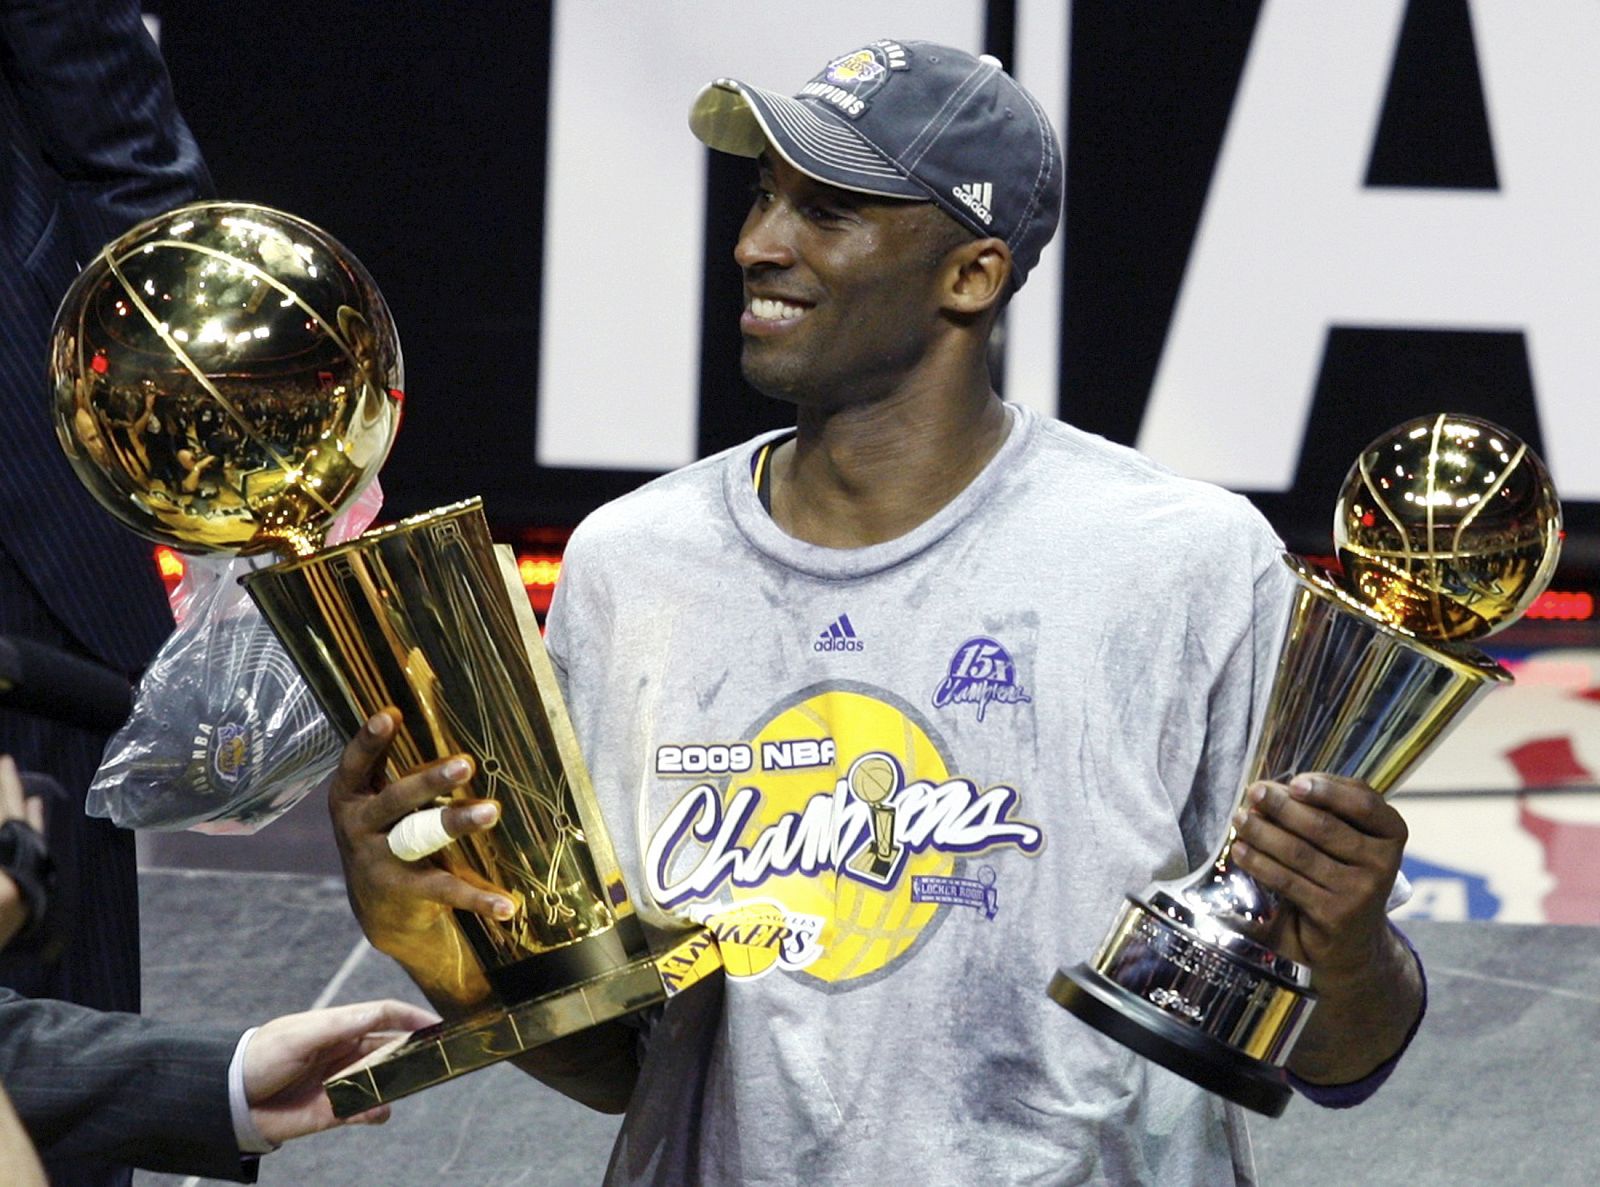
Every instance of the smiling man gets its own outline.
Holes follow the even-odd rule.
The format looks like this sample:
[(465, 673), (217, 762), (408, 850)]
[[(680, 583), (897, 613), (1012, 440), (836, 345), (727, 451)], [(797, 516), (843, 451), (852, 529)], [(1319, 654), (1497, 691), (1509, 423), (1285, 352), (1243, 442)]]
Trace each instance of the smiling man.
[[(757, 389), (796, 406), (796, 425), (677, 471), (598, 511), (572, 537), (547, 634), (624, 870), (649, 920), (703, 920), (722, 941), (727, 981), (688, 992), (638, 1028), (601, 1027), (529, 1055), (522, 1066), (577, 1099), (627, 1112), (608, 1175), (615, 1184), (1239, 1183), (1254, 1177), (1239, 1110), (1110, 1043), (1060, 1010), (1043, 992), (1058, 964), (1091, 952), (1125, 890), (1191, 869), (1225, 828), (1289, 598), (1279, 540), (1243, 498), (1169, 474), (1133, 452), (1003, 402), (991, 388), (985, 354), (994, 323), (1056, 230), (1062, 191), (1062, 153), (1042, 109), (994, 60), (927, 43), (880, 41), (833, 60), (793, 98), (723, 79), (700, 93), (689, 122), (711, 148), (756, 159), (758, 188), (733, 254), (744, 276), (742, 369)], [(1355, 1103), (1382, 1082), (1421, 1015), (1420, 967), (1383, 915), (1406, 835), (1398, 815), (1363, 784), (1308, 775), (1262, 788), (1239, 825), (1245, 867), (1295, 905), (1287, 953), (1312, 967), (1321, 1001), (1295, 1053), (1297, 1085), (1325, 1104)], [(471, 773), (441, 762), (376, 791), (372, 774), (394, 728), (382, 713), (349, 746), (331, 797), (353, 895), (373, 942), (402, 961), (443, 1011), (461, 1013), (483, 987), (437, 979), (450, 908), (508, 915), (510, 898), (391, 855), (385, 830)], [(451, 834), (491, 827), (470, 801), (445, 811)]]

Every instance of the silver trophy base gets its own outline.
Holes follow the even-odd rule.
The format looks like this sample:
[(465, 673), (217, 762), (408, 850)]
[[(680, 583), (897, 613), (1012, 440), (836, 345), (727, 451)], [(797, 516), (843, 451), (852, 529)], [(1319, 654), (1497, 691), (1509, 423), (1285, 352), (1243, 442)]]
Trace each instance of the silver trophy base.
[(1143, 899), (1130, 896), (1095, 961), (1057, 972), (1047, 991), (1057, 1003), (1102, 1033), (1202, 1087), (1244, 1107), (1271, 1117), (1281, 1115), (1293, 1094), (1282, 1066), (1314, 1002), (1307, 970), (1234, 932), (1204, 937), (1197, 928), (1198, 917), (1163, 888), (1152, 888)]

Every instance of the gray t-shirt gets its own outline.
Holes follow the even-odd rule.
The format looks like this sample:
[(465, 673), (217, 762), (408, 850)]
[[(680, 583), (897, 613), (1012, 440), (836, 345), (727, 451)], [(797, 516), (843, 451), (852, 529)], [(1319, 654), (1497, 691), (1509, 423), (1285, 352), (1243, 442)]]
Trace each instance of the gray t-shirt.
[(1132, 451), (1011, 405), (1012, 431), (988, 467), (952, 502), (903, 538), (858, 550), (823, 549), (785, 536), (759, 504), (751, 479), (752, 442), (669, 475), (595, 512), (571, 538), (547, 634), (623, 869), (647, 921), (690, 916), (717, 930), (730, 973), (724, 985), (678, 997), (646, 1034), (641, 1075), (607, 1178), (617, 1184), (1221, 1184), (1254, 1179), (1240, 1111), (1102, 1037), (1045, 996), (1053, 971), (1093, 956), (1124, 894), (1192, 869), (1223, 836), (1257, 707), (1270, 677), (1291, 585), (1276, 536), (1243, 498), (1169, 473)]

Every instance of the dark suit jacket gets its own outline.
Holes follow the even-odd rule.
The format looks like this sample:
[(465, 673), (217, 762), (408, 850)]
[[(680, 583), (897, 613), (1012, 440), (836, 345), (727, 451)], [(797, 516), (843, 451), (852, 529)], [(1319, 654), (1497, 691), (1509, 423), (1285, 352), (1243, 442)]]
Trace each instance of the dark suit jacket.
[[(142, 670), (172, 626), (148, 543), (133, 536), (94, 503), (70, 469), (55, 435), (47, 379), (47, 338), (58, 304), (80, 265), (131, 225), (210, 192), (210, 180), (175, 101), (163, 63), (140, 19), (138, 0), (0, 0), (0, 630), (83, 654), (130, 676)], [(12, 753), (24, 767), (51, 773), (73, 797), (49, 816), (50, 845), (61, 875), (60, 904), (70, 918), (73, 943), (59, 964), (47, 967), (19, 956), (0, 956), (0, 984), (116, 1010), (138, 1008), (138, 927), (133, 836), (82, 814), (82, 800), (106, 739), (101, 735), (17, 712), (0, 715), (0, 749)], [(80, 1187), (83, 1181), (54, 1172), (60, 1187)]]
[(160, 1172), (253, 1181), (258, 1160), (240, 1155), (235, 1142), (228, 1100), (227, 1071), (239, 1034), (159, 1022), (133, 1015), (97, 1011), (58, 1001), (26, 999), (0, 988), (0, 1080), (43, 1157), (133, 1165)]
[(104, 244), (138, 222), (210, 191), (210, 179), (174, 99), (160, 55), (140, 23), (138, 0), (0, 0), (0, 264), (0, 543), (81, 648), (126, 675), (139, 672), (172, 627), (151, 559), (151, 545), (131, 535), (92, 500), (72, 473), (54, 436), (46, 374), (48, 332), (58, 304), (75, 274)]

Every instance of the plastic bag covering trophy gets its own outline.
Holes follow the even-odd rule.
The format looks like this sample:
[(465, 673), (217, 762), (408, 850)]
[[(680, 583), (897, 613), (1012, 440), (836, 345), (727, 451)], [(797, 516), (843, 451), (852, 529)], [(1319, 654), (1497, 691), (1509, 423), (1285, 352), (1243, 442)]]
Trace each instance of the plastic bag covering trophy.
[(52, 333), (50, 364), (57, 432), (75, 470), (101, 503), (135, 532), (189, 552), (275, 553), (288, 559), (250, 573), (245, 583), (337, 728), (350, 737), (377, 709), (394, 704), (404, 717), (388, 754), (389, 778), (459, 751), (474, 756), (477, 772), (469, 792), (501, 803), (501, 823), (490, 834), (459, 839), (431, 859), (468, 880), (510, 890), (517, 909), (505, 923), (457, 912), (457, 924), (499, 1002), (465, 1021), (423, 1031), (327, 1084), (337, 1113), (347, 1115), (660, 1001), (720, 968), (715, 946), (704, 931), (684, 932), (650, 949), (621, 878), (553, 673), (509, 551), (492, 546), (478, 500), (438, 509), (336, 546), (319, 549), (324, 530), (384, 462), (401, 414), (402, 364), (397, 335), (380, 293), (358, 261), (327, 234), (293, 215), (253, 205), (201, 202), (143, 223), (103, 249), (65, 296)]
[[(1561, 509), (1544, 466), (1533, 452), (1504, 429), (1470, 416), (1436, 415), (1401, 424), (1366, 447), (1347, 476), (1335, 515), (1335, 539), (1343, 577), (1286, 555), (1298, 582), (1277, 668), (1243, 786), (1314, 770), (1363, 779), (1381, 794), (1393, 788), (1483, 693), (1512, 679), (1505, 669), (1463, 641), (1485, 635), (1517, 619), (1549, 582), (1559, 551)], [(1235, 835), (1231, 827), (1211, 861), (1184, 880), (1154, 883), (1140, 895), (1130, 895), (1094, 960), (1056, 973), (1048, 992), (1063, 1007), (1122, 1044), (1238, 1104), (1275, 1117), (1292, 1095), (1283, 1068), (1314, 1003), (1308, 968), (1274, 951), (1288, 911), (1278, 898), (1241, 872), (1230, 858)]]

